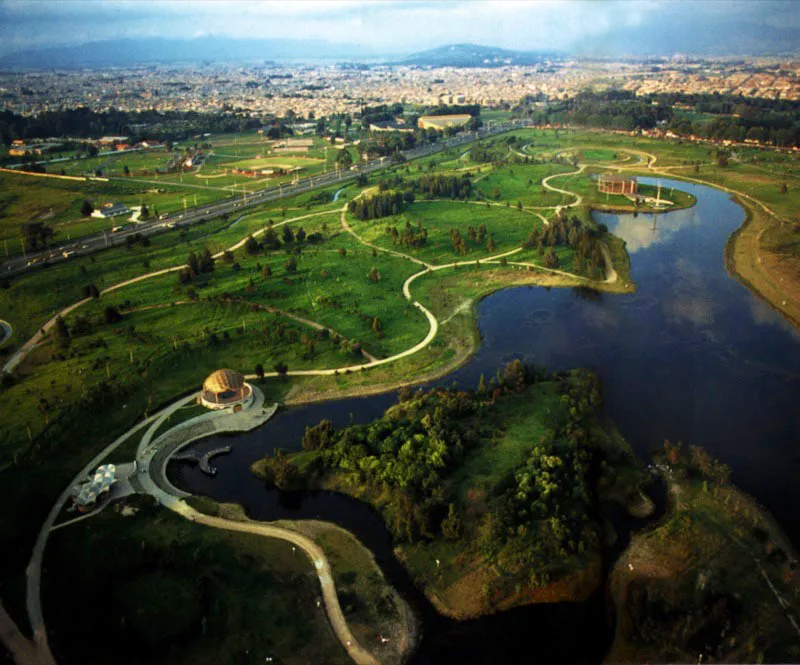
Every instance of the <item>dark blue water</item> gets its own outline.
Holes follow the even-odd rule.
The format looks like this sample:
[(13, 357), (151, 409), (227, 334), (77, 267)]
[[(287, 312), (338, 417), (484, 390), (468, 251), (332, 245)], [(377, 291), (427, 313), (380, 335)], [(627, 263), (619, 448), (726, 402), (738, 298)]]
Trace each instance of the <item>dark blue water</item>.
[[(733, 469), (733, 481), (770, 509), (795, 543), (800, 543), (800, 473), (800, 334), (789, 323), (726, 273), (723, 251), (728, 237), (743, 221), (745, 212), (725, 194), (712, 188), (662, 180), (665, 188), (676, 186), (697, 196), (695, 208), (658, 215), (597, 215), (614, 233), (627, 241), (637, 293), (591, 297), (573, 290), (526, 287), (502, 290), (479, 303), (478, 320), (483, 342), (473, 360), (438, 383), (476, 384), (482, 372), (490, 378), (501, 365), (518, 356), (553, 370), (589, 366), (604, 380), (606, 411), (641, 456), (668, 439), (703, 446)], [(251, 463), (277, 447), (297, 450), (305, 427), (327, 417), (337, 426), (372, 420), (396, 400), (395, 394), (321, 403), (284, 411), (260, 430), (234, 438), (234, 453), (215, 462), (219, 472), (212, 481), (193, 467), (171, 467), (171, 476), (185, 490), (243, 504), (254, 517), (262, 519), (321, 516), (351, 529), (374, 550), (388, 575), (406, 592), (407, 582), (392, 556), (386, 533), (377, 517), (364, 505), (328, 493), (288, 497), (266, 489), (248, 472)], [(537, 614), (525, 610), (476, 623), (470, 632), (477, 641), (464, 643), (466, 655), (475, 648), (475, 656), (463, 662), (492, 662), (481, 649), (482, 640), (503, 635), (512, 640), (518, 623), (524, 639), (527, 621), (543, 621), (545, 627), (563, 609)], [(601, 605), (587, 605), (571, 626), (594, 636), (592, 646), (567, 644), (558, 630), (553, 636), (559, 662), (600, 659), (609, 634), (597, 630), (602, 617)], [(465, 636), (460, 629), (435, 622), (423, 606), (427, 637), (420, 650), (422, 662), (435, 662), (430, 654), (445, 653)], [(218, 437), (197, 443), (199, 449), (219, 445)], [(546, 643), (549, 628), (536, 637)]]

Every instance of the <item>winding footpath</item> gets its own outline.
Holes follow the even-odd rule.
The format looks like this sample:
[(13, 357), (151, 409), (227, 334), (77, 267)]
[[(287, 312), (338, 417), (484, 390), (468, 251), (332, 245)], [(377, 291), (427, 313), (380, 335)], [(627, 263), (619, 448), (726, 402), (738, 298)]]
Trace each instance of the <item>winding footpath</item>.
[[(143, 428), (148, 427), (139, 444), (139, 452), (150, 450), (145, 463), (153, 459), (153, 437), (170, 416), (196, 399), (196, 393), (178, 400), (164, 409), (146, 418), (104, 448), (78, 473), (57, 499), (41, 528), (27, 570), (27, 610), (33, 633), (33, 642), (26, 641), (0, 605), (0, 636), (23, 665), (56, 665), (49, 647), (41, 603), (41, 579), (43, 555), (49, 534), (56, 527), (55, 522), (73, 491), (73, 487), (87, 477), (114, 450)], [(136, 482), (144, 492), (153, 496), (163, 505), (189, 520), (217, 528), (283, 539), (302, 549), (315, 567), (321, 586), (326, 609), (331, 625), (338, 638), (353, 660), (360, 665), (377, 665), (378, 661), (356, 641), (343, 616), (334, 585), (330, 566), (324, 553), (312, 540), (292, 530), (265, 523), (234, 521), (202, 514), (192, 508), (179, 497), (166, 491), (152, 480), (148, 462), (145, 473), (136, 477)], [(376, 251), (406, 259), (423, 268), (407, 278), (402, 287), (403, 297), (426, 316), (429, 328), (424, 338), (414, 346), (392, 356), (346, 367), (288, 371), (288, 376), (330, 376), (345, 372), (361, 371), (394, 362), (413, 355), (426, 348), (436, 338), (440, 323), (429, 309), (413, 298), (410, 285), (421, 276), (449, 268), (479, 264), (508, 264), (560, 275), (588, 282), (588, 278), (530, 263), (508, 262), (507, 258), (523, 251), (520, 247), (482, 259), (435, 265), (402, 253), (377, 246), (361, 238), (346, 220), (347, 205), (340, 209), (311, 213), (279, 222), (275, 227), (309, 218), (340, 212), (341, 227), (361, 244)], [(86, 298), (64, 308), (54, 316), (5, 363), (3, 370), (10, 373), (55, 324), (58, 317), (63, 317), (92, 300)], [(100, 295), (109, 293), (141, 281), (183, 269), (186, 265), (182, 264), (135, 277), (104, 289)], [(547, 189), (576, 197), (574, 203), (554, 208), (573, 207), (583, 202), (581, 195), (549, 185), (549, 179), (582, 173), (584, 164), (575, 172), (550, 176), (541, 182)], [(606, 249), (607, 282), (616, 281), (617, 276)], [(247, 236), (228, 249), (214, 254), (215, 259), (242, 246), (247, 242)], [(292, 317), (311, 326), (322, 325), (300, 317)], [(265, 233), (268, 226), (251, 233), (255, 237)], [(278, 372), (265, 373), (264, 377), (278, 377)], [(535, 213), (546, 223), (550, 223), (541, 214)], [(35, 660), (25, 660), (35, 653)]]

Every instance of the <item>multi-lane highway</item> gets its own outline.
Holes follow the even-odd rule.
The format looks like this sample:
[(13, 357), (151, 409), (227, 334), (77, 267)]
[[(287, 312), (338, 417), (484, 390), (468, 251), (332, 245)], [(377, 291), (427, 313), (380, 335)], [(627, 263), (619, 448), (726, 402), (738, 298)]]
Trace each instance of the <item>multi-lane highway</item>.
[[(84, 255), (125, 243), (128, 237), (135, 234), (150, 235), (193, 224), (227, 213), (237, 212), (268, 202), (339, 183), (351, 181), (357, 178), (359, 173), (370, 174), (389, 165), (389, 158), (384, 157), (360, 165), (359, 171), (341, 171), (303, 178), (295, 183), (271, 187), (247, 194), (241, 198), (237, 196), (205, 205), (187, 209), (183, 214), (178, 212), (134, 224), (117, 233), (108, 231), (53, 245), (47, 251), (31, 252), (6, 257), (0, 264), (0, 276), (14, 275), (43, 266), (70, 260), (74, 256)], [(402, 153), (407, 161), (427, 156), (436, 152), (515, 129), (526, 125), (526, 121), (515, 121), (480, 128), (477, 132), (465, 132), (449, 138), (407, 150)]]

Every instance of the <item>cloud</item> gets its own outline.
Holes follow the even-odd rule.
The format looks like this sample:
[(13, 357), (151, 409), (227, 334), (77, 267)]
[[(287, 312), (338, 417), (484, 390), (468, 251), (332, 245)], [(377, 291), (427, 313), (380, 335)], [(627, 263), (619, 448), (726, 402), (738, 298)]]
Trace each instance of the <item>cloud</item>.
[(619, 34), (663, 33), (663, 21), (683, 26), (686, 34), (702, 35), (710, 23), (733, 19), (765, 26), (798, 23), (794, 6), (774, 0), (755, 3), (727, 0), (708, 2), (654, 0), (558, 1), (461, 0), (421, 2), (333, 0), (273, 1), (208, 0), (201, 2), (153, 0), (147, 2), (76, 0), (13, 0), (0, 3), (0, 53), (30, 47), (56, 46), (123, 37), (185, 37), (197, 34), (231, 37), (320, 39), (371, 47), (385, 53), (408, 52), (454, 42), (471, 42), (522, 50), (594, 50), (625, 45)]

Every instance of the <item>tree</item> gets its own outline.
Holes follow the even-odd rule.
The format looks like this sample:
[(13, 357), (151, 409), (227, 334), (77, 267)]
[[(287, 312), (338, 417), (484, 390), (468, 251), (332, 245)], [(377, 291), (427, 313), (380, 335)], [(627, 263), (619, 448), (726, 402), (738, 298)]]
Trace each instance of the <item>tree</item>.
[(487, 252), (494, 252), (496, 248), (495, 245), (494, 241), (492, 236), (489, 236), (486, 243), (486, 248)]
[(91, 283), (84, 287), (83, 292), (85, 297), (97, 298), (100, 296), (100, 292), (96, 285)]
[(64, 349), (68, 347), (70, 343), (70, 332), (68, 326), (61, 316), (57, 316), (54, 327), (55, 329), (56, 343), (58, 347)]
[(117, 308), (111, 306), (107, 306), (104, 311), (104, 319), (107, 324), (116, 323), (122, 320), (122, 315)]
[(92, 203), (88, 200), (84, 199), (81, 205), (80, 211), (83, 217), (87, 217), (91, 216), (91, 215), (94, 210)]
[(281, 244), (277, 234), (273, 227), (270, 225), (264, 234), (263, 239), (264, 237), (263, 243), (266, 248), (271, 250), (275, 250), (279, 249)]
[(251, 234), (247, 238), (244, 245), (246, 253), (252, 255), (256, 254), (262, 249), (258, 241)]
[(347, 252), (346, 253), (346, 248), (342, 247), (340, 248), (339, 248), (338, 252), (341, 257), (345, 257)]
[(317, 451), (329, 448), (333, 440), (334, 429), (331, 420), (324, 419), (316, 425), (312, 427), (306, 427), (302, 442), (302, 449), (309, 451)]
[(273, 365), (274, 370), (277, 372), (280, 377), (285, 378), (288, 372), (288, 366), (285, 361), (279, 361)]
[(383, 334), (382, 323), (378, 317), (374, 317), (372, 324), (372, 330), (378, 338), (382, 338)]
[(456, 512), (454, 504), (450, 503), (448, 510), (448, 514), (442, 522), (441, 527), (442, 535), (449, 540), (456, 540), (460, 537), (463, 530), (463, 525), (460, 518)]
[(189, 270), (190, 276), (192, 279), (201, 272), (200, 266), (200, 262), (197, 256), (193, 251), (188, 255), (187, 264)]
[(265, 372), (264, 367), (262, 363), (257, 363), (255, 367), (255, 373), (259, 381), (262, 382), (264, 381)]
[(335, 162), (340, 169), (345, 170), (349, 169), (352, 165), (353, 161), (352, 157), (350, 153), (347, 149), (342, 149), (337, 152), (336, 158)]
[(268, 264), (264, 266), (263, 273), (264, 278), (268, 278), (272, 276), (272, 271), (271, 266)]
[(559, 267), (559, 262), (558, 258), (554, 252), (552, 247), (548, 247), (544, 255), (544, 262), (546, 267), (551, 269), (555, 269)]
[(126, 176), (130, 176), (130, 170), (128, 166), (124, 164), (123, 169), (123, 174)]
[(368, 274), (368, 279), (374, 283), (377, 283), (381, 278), (381, 274), (375, 266), (372, 266)]
[(20, 231), (22, 235), (25, 246), (28, 251), (36, 251), (47, 248), (48, 242), (54, 234), (53, 229), (42, 222), (29, 222), (20, 224)]
[(301, 243), (306, 239), (307, 235), (305, 231), (301, 226), (297, 231), (295, 235), (295, 238), (296, 242)]
[(140, 220), (144, 221), (149, 219), (151, 215), (147, 205), (142, 205), (140, 213)]
[(285, 224), (282, 231), (282, 239), (284, 243), (291, 243), (294, 239), (294, 235), (289, 225)]
[(211, 254), (210, 250), (206, 247), (199, 259), (199, 271), (202, 273), (206, 273), (213, 272), (215, 268), (215, 260)]
[(295, 273), (297, 269), (297, 261), (294, 257), (290, 257), (284, 264), (286, 272), (289, 273)]

